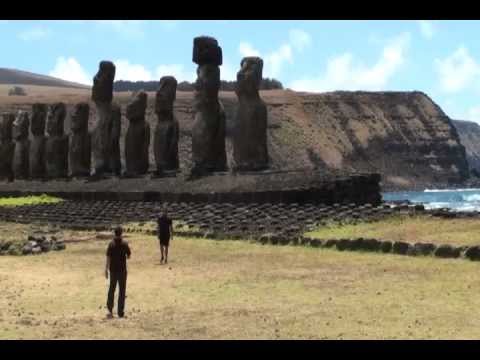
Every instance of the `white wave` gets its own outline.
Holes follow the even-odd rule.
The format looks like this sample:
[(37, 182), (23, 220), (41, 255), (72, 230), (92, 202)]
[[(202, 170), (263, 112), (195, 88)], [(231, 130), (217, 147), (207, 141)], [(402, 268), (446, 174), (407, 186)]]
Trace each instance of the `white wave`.
[(460, 188), (458, 189), (427, 189), (423, 191), (425, 192), (476, 192), (480, 192), (480, 188)]
[(462, 197), (464, 201), (469, 202), (480, 202), (480, 194), (474, 194), (472, 195), (463, 195)]
[(425, 193), (432, 192), (468, 192), (472, 191), (472, 192), (476, 191), (480, 192), (480, 188), (467, 188), (463, 189), (426, 189), (422, 192), (427, 192)]
[(452, 208), (452, 203), (448, 202), (431, 202), (429, 203), (424, 203), (425, 208), (428, 209), (433, 209), (448, 208)]

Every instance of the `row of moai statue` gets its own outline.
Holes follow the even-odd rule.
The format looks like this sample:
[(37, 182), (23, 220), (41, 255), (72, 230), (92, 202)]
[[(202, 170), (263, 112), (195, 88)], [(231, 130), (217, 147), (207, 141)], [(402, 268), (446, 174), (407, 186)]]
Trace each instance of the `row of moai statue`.
[[(10, 179), (84, 177), (92, 175), (101, 177), (107, 174), (121, 175), (120, 147), (121, 119), (121, 108), (113, 102), (113, 84), (115, 76), (115, 65), (109, 61), (102, 61), (93, 80), (92, 99), (96, 107), (97, 119), (94, 131), (90, 134), (88, 130), (89, 103), (75, 104), (71, 114), (71, 133), (68, 137), (64, 132), (64, 122), (67, 111), (64, 103), (56, 103), (48, 107), (44, 104), (34, 104), (32, 108), (31, 127), (32, 138), (29, 139), (29, 114), (25, 111), (3, 114), (0, 125), (0, 177)], [(222, 50), (215, 38), (202, 36), (194, 39), (193, 60), (198, 66), (194, 97), (195, 116), (192, 131), (192, 163), (191, 176), (198, 176), (217, 171), (225, 171), (227, 167), (225, 140), (226, 116), (218, 95), (220, 88), (220, 66), (222, 62)], [(232, 139), (233, 147), (233, 170), (252, 171), (267, 169), (268, 165), (267, 134), (267, 107), (258, 94), (262, 78), (263, 62), (260, 57), (247, 57), (241, 60), (241, 68), (237, 74), (236, 92), (239, 102)], [(153, 148), (157, 175), (162, 176), (165, 171), (174, 171), (179, 169), (178, 145), (179, 137), (179, 125), (174, 115), (173, 106), (176, 97), (177, 81), (173, 76), (161, 77), (155, 100), (155, 110), (158, 120), (154, 132)], [(135, 176), (147, 174), (149, 167), (150, 128), (145, 116), (147, 105), (147, 93), (141, 91), (134, 94), (126, 109), (126, 114), (129, 124), (125, 138), (125, 176)], [(91, 174), (91, 158), (93, 158), (93, 174)], [(45, 123), (49, 135), (45, 137)]]

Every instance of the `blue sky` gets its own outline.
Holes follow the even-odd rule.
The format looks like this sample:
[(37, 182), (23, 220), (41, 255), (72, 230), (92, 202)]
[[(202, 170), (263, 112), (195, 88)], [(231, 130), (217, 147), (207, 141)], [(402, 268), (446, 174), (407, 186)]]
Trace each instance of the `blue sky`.
[(295, 90), (319, 92), (338, 90), (381, 90), (404, 91), (418, 90), (427, 93), (451, 118), (472, 120), (480, 123), (480, 44), (478, 40), (480, 21), (263, 21), (257, 20), (235, 21), (186, 21), (166, 20), (150, 21), (122, 20), (116, 21), (104, 20), (60, 21), (0, 21), (0, 41), (2, 48), (0, 67), (14, 68), (50, 75), (77, 82), (90, 83), (100, 60), (113, 60), (117, 67), (117, 79), (132, 80), (157, 80), (164, 75), (175, 75), (179, 81), (195, 79), (195, 66), (191, 60), (193, 37), (203, 35), (216, 37), (223, 49), (224, 61), (220, 74), (224, 80), (233, 80), (243, 56), (258, 55), (264, 59), (264, 76), (278, 78), (284, 86)]

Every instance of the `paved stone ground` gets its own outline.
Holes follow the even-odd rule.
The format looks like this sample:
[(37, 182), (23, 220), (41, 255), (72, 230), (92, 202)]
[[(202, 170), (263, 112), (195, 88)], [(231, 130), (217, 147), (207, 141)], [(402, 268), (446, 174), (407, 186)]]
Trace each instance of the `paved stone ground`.
[(126, 201), (66, 201), (56, 204), (44, 204), (0, 209), (0, 220), (24, 223), (47, 223), (73, 229), (86, 229), (107, 230), (119, 223), (154, 221), (165, 204), (168, 208), (170, 216), (175, 220), (183, 222), (195, 232), (221, 234), (243, 237), (269, 233), (281, 233), (287, 235), (301, 234), (310, 227), (330, 221), (348, 222), (365, 221), (373, 221), (392, 214), (394, 210), (387, 205), (375, 207), (369, 204), (359, 206), (354, 204), (345, 205), (335, 204), (331, 206), (312, 204), (280, 203), (276, 204), (266, 203), (261, 204), (251, 203), (241, 204), (219, 203), (173, 203)]

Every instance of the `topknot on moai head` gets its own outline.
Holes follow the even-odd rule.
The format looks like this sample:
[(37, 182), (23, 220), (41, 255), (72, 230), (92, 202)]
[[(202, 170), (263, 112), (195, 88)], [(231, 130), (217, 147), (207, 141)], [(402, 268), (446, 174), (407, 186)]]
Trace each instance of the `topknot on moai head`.
[(29, 116), (28, 112), (19, 110), (17, 114), (13, 123), (12, 135), (15, 140), (20, 140), (27, 139), (28, 137), (28, 132), (30, 120), (29, 121)]
[(72, 111), (71, 116), (71, 129), (73, 133), (78, 133), (88, 131), (88, 123), (90, 108), (89, 104), (85, 102), (82, 102), (75, 105)]
[(177, 80), (172, 76), (165, 76), (160, 79), (159, 87), (156, 93), (155, 106), (155, 111), (158, 115), (158, 113), (169, 112), (173, 111), (173, 103), (176, 98)]
[(46, 104), (40, 103), (36, 103), (32, 105), (31, 129), (31, 134), (39, 136), (44, 135), (45, 131), (46, 120), (47, 114), (48, 109)]
[(147, 105), (147, 101), (148, 97), (147, 93), (143, 91), (140, 91), (133, 94), (132, 98), (126, 109), (126, 116), (129, 120), (142, 118), (144, 117)]
[(0, 140), (3, 141), (11, 141), (12, 139), (12, 134), (13, 124), (15, 120), (15, 114), (13, 113), (3, 113), (0, 119)]
[(243, 90), (250, 91), (259, 89), (262, 80), (263, 66), (263, 60), (259, 57), (246, 57), (242, 59), (240, 66), (241, 68), (237, 74), (237, 90), (241, 92)]
[(213, 65), (218, 66), (222, 65), (223, 58), (222, 53), (222, 48), (218, 44), (218, 42), (215, 38), (206, 36), (194, 37), (194, 41), (192, 61), (198, 65), (204, 65), (209, 64)]
[(92, 100), (96, 102), (111, 102), (113, 98), (113, 84), (115, 76), (116, 66), (110, 61), (101, 61), (99, 65), (99, 69), (97, 73), (93, 79), (92, 96)]
[(55, 103), (50, 105), (47, 118), (47, 133), (51, 136), (60, 136), (64, 134), (64, 122), (66, 115), (66, 107), (64, 103), (60, 102), (61, 103)]

